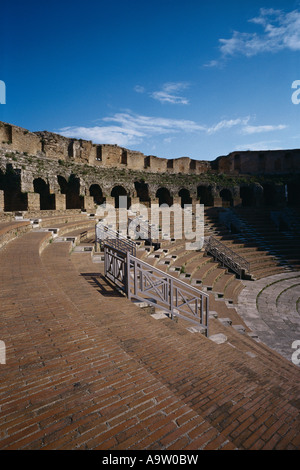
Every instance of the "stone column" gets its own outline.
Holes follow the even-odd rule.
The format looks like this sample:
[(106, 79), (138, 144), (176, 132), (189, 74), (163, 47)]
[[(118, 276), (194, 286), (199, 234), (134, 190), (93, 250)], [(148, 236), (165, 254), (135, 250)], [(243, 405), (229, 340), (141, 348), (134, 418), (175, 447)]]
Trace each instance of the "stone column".
[(115, 198), (110, 196), (108, 197), (106, 197), (106, 204), (108, 204), (114, 207), (115, 207)]
[(59, 211), (65, 211), (66, 209), (66, 195), (64, 194), (59, 194), (55, 193), (54, 195), (55, 201), (55, 209)]
[(222, 207), (222, 198), (220, 197), (215, 197), (214, 195), (213, 200), (213, 206), (216, 207)]
[(139, 197), (131, 197), (131, 205), (136, 204), (140, 204), (140, 200)]
[(156, 204), (159, 205), (159, 199), (157, 198), (151, 198), (150, 205), (151, 206)]
[(233, 206), (237, 206), (242, 204), (242, 199), (239, 197), (234, 197), (233, 202)]
[(38, 193), (33, 193), (29, 192), (28, 194), (27, 192), (27, 199), (28, 211), (40, 211), (40, 194)]
[(0, 190), (0, 212), (4, 212), (4, 191), (2, 190)]
[(91, 212), (95, 211), (96, 207), (94, 200), (95, 199), (91, 196), (82, 196), (83, 200), (83, 208), (87, 210), (87, 211), (91, 211)]
[(177, 197), (173, 197), (173, 205), (177, 204), (181, 206), (181, 197), (179, 197), (175, 196)]

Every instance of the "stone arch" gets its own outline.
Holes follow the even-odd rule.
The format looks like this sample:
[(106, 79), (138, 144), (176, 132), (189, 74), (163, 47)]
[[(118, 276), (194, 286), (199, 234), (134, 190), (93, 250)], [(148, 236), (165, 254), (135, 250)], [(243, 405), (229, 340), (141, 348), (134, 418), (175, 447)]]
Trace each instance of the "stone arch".
[(55, 205), (54, 194), (50, 194), (49, 184), (45, 182), (45, 180), (39, 177), (33, 180), (33, 184), (34, 192), (39, 194), (40, 196), (40, 210), (51, 210), (55, 209)]
[(93, 197), (95, 204), (100, 205), (104, 203), (105, 199), (103, 196), (103, 193), (101, 187), (97, 184), (92, 184), (89, 189), (89, 193), (91, 197)]
[(111, 198), (112, 196), (115, 200), (115, 208), (119, 208), (120, 204), (119, 196), (126, 196), (127, 198), (127, 209), (130, 207), (131, 203), (131, 199), (129, 196), (128, 192), (124, 187), (120, 185), (115, 185), (111, 192)]
[(12, 164), (7, 164), (5, 174), (2, 171), (2, 189), (4, 192), (4, 211), (8, 212), (17, 211), (26, 211), (28, 206), (28, 200), (27, 193), (23, 193), (21, 190), (21, 170), (15, 169), (13, 168)]
[(141, 203), (146, 202), (150, 202), (149, 188), (147, 183), (143, 180), (139, 181), (135, 181), (134, 184), (137, 196), (139, 199)]
[(0, 166), (0, 190), (4, 190), (4, 173), (1, 168)]
[(156, 192), (156, 197), (159, 201), (159, 205), (166, 204), (170, 206), (172, 206), (173, 202), (173, 199), (168, 189), (164, 187), (160, 187)]
[(181, 207), (184, 208), (184, 205), (187, 204), (192, 204), (192, 199), (190, 195), (190, 191), (189, 190), (185, 188), (181, 188), (179, 192), (178, 191), (178, 195), (181, 199)]
[(200, 203), (206, 206), (213, 206), (214, 204), (214, 200), (212, 188), (211, 186), (201, 185), (200, 184), (197, 188), (197, 198), (200, 199)]
[(80, 195), (80, 179), (73, 174), (71, 174), (68, 179), (68, 180), (64, 177), (60, 175), (57, 176), (57, 178), (61, 193), (66, 195), (66, 209), (83, 209), (83, 199)]
[(225, 188), (221, 190), (219, 194), (221, 199), (222, 199), (222, 206), (224, 207), (228, 207), (233, 206), (233, 199), (232, 192), (227, 188)]

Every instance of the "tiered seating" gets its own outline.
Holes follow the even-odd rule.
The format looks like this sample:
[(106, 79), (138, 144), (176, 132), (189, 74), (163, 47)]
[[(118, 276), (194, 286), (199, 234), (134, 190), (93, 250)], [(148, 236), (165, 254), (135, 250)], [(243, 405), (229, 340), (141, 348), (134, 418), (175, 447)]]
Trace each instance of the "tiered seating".
[[(187, 240), (181, 238), (168, 241), (163, 241), (161, 248), (155, 251), (151, 250), (144, 245), (138, 251), (137, 256), (152, 265), (202, 289), (213, 291), (219, 298), (223, 297), (232, 303), (236, 303), (238, 294), (243, 287), (240, 281), (236, 279), (235, 275), (229, 274), (226, 268), (220, 267), (219, 263), (214, 261), (212, 257), (207, 255), (204, 250), (196, 251), (188, 249)], [(174, 230), (176, 233), (176, 223), (171, 217), (171, 227), (174, 223)], [(206, 225), (204, 234), (206, 237), (209, 233)], [(178, 230), (182, 227), (177, 227)]]
[(8, 222), (0, 222), (0, 248), (3, 247), (12, 240), (17, 237), (20, 236), (30, 230), (31, 230), (32, 226), (30, 222), (31, 221), (20, 221), (12, 220)]
[[(274, 252), (262, 243), (262, 234), (258, 231), (250, 230), (247, 224), (243, 226), (243, 231), (240, 233), (232, 233), (224, 224), (220, 222), (219, 214), (222, 209), (216, 208), (207, 208), (205, 212), (207, 224), (209, 228), (209, 232), (236, 253), (246, 259), (250, 264), (250, 273), (253, 279), (258, 279), (267, 276), (283, 272), (287, 269), (286, 264), (277, 258)], [(242, 223), (242, 218), (240, 214), (248, 213), (251, 214), (256, 212), (252, 210), (247, 211), (247, 208), (235, 209)], [(266, 215), (264, 215), (265, 224), (268, 225), (270, 221), (266, 220)], [(270, 231), (273, 230), (271, 226)]]
[(263, 345), (212, 318), (211, 329), (223, 332), (227, 337), (227, 343), (219, 344), (189, 330), (179, 321), (157, 320), (122, 296), (117, 296), (103, 278), (88, 254), (70, 254), (70, 243), (46, 243), (52, 235), (45, 232), (32, 231), (8, 244), (5, 253), (0, 249), (1, 272), (0, 317), (2, 337), (7, 346), (7, 365), (1, 365), (0, 408), (0, 449), (90, 449), (125, 450), (151, 449), (155, 450), (242, 449), (300, 449), (298, 401), (300, 388), (298, 368)]
[[(299, 369), (265, 346), (225, 322), (230, 316), (236, 326), (241, 321), (235, 310), (210, 293), (210, 340), (192, 331), (184, 321), (173, 322), (168, 319), (156, 320), (147, 312), (116, 293), (103, 277), (103, 265), (94, 264), (90, 254), (70, 252), (70, 242), (48, 243), (53, 234), (33, 229), (8, 243), (0, 252), (0, 331), (7, 348), (6, 365), (1, 364), (0, 407), (0, 449), (91, 449), (124, 450), (151, 449), (157, 450), (240, 449), (299, 449), (299, 396), (300, 388)], [(183, 262), (186, 268), (207, 258), (209, 265), (217, 264), (200, 252), (186, 253), (183, 242), (164, 241), (160, 258), (152, 258), (158, 267), (175, 267)], [(59, 227), (65, 236), (89, 226), (90, 220), (83, 215), (76, 220), (42, 220), (43, 228)], [(229, 287), (231, 274), (222, 274), (214, 267), (216, 278), (215, 286), (226, 278)], [(141, 247), (139, 255), (147, 259), (146, 250)], [(173, 260), (170, 265), (158, 264), (165, 260)], [(215, 334), (227, 339), (216, 342)]]
[[(275, 222), (272, 220), (271, 215), (272, 210), (263, 208), (252, 210), (247, 208), (234, 209), (238, 216), (252, 232), (253, 236), (257, 238), (259, 245), (266, 250), (284, 267), (292, 269), (299, 269), (300, 265), (300, 243), (299, 232), (294, 231), (287, 228), (279, 230)], [(296, 224), (293, 228), (297, 227)]]

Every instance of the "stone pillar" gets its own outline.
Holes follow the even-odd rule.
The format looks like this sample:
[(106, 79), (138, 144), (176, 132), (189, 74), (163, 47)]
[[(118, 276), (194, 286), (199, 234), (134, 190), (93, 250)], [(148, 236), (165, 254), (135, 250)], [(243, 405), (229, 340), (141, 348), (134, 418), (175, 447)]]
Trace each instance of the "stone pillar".
[(83, 208), (87, 210), (88, 211), (94, 212), (96, 208), (95, 201), (94, 203), (94, 198), (91, 196), (82, 196), (83, 200)]
[(64, 194), (59, 194), (55, 193), (54, 195), (55, 201), (55, 209), (59, 211), (65, 211), (66, 209), (66, 195)]
[(108, 197), (106, 197), (106, 204), (108, 204), (114, 207), (115, 207), (115, 198), (110, 196)]
[(173, 197), (173, 205), (178, 204), (180, 207), (181, 205), (181, 197), (175, 196), (177, 197)]
[(233, 206), (238, 206), (242, 204), (242, 199), (239, 197), (234, 197), (233, 202)]
[(216, 207), (222, 207), (223, 203), (222, 205), (222, 198), (220, 197), (213, 197), (213, 206)]
[(131, 205), (136, 204), (140, 204), (140, 200), (139, 197), (131, 197)]
[(2, 190), (0, 190), (0, 212), (4, 212), (4, 191)]
[(40, 211), (40, 194), (38, 193), (33, 193), (29, 192), (28, 194), (27, 192), (27, 201), (28, 211)]
[(159, 199), (157, 198), (151, 198), (150, 205), (151, 206), (156, 204), (159, 205)]

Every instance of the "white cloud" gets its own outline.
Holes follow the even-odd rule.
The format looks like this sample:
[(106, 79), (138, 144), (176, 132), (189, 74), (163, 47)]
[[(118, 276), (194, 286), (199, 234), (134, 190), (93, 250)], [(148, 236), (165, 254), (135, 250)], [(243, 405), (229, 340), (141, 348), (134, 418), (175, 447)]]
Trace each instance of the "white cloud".
[[(248, 21), (263, 28), (263, 31), (250, 33), (234, 31), (232, 37), (228, 39), (220, 39), (220, 49), (223, 59), (232, 56), (239, 54), (249, 57), (265, 52), (277, 52), (286, 49), (293, 51), (300, 51), (300, 11), (296, 10), (286, 13), (280, 10), (260, 8), (259, 16)], [(220, 65), (220, 61), (216, 60), (211, 60), (206, 66), (210, 67)]]
[(141, 94), (145, 92), (145, 88), (143, 86), (137, 85), (134, 87), (134, 89), (137, 93), (141, 93)]
[(197, 124), (195, 121), (146, 116), (125, 112), (127, 113), (118, 113), (113, 116), (103, 118), (102, 122), (111, 124), (101, 126), (87, 127), (80, 126), (66, 127), (59, 130), (59, 133), (67, 137), (80, 138), (87, 140), (91, 140), (95, 143), (105, 143), (116, 144), (124, 147), (140, 143), (143, 139), (161, 135), (168, 135), (181, 132), (187, 133), (205, 131), (207, 127)]
[(116, 144), (120, 146), (128, 146), (141, 142), (144, 134), (135, 129), (126, 128), (121, 126), (102, 126), (86, 127), (74, 126), (72, 127), (66, 127), (59, 130), (60, 134), (66, 137), (88, 140), (90, 140), (94, 143), (99, 143)]
[(189, 104), (189, 100), (183, 96), (178, 95), (178, 93), (187, 88), (188, 84), (185, 82), (168, 82), (170, 83), (165, 83), (160, 91), (156, 91), (151, 93), (151, 97), (163, 103), (178, 104), (182, 104), (186, 105)]
[(136, 114), (129, 111), (114, 114), (113, 116), (101, 118), (102, 125), (90, 127), (79, 126), (67, 127), (61, 129), (57, 132), (67, 137), (89, 140), (95, 143), (117, 144), (122, 147), (130, 148), (131, 146), (162, 135), (165, 143), (170, 143), (176, 135), (182, 135), (191, 133), (204, 134), (210, 136), (223, 131), (227, 131), (235, 127), (240, 134), (248, 135), (279, 130), (286, 128), (284, 125), (272, 126), (273, 125), (255, 126), (249, 125), (250, 116), (246, 117), (233, 119), (224, 119), (213, 125), (206, 125), (200, 124), (192, 120), (148, 116)]
[(242, 131), (243, 134), (253, 134), (267, 132), (271, 132), (279, 130), (283, 130), (287, 128), (287, 126), (285, 125), (270, 125), (252, 126), (248, 125), (243, 128)]
[(217, 124), (206, 129), (207, 133), (209, 134), (213, 134), (218, 131), (224, 129), (228, 129), (234, 126), (247, 124), (250, 118), (251, 117), (247, 117), (242, 119), (240, 118), (233, 120), (223, 120), (218, 123)]
[(251, 143), (240, 145), (235, 148), (235, 151), (245, 151), (250, 150), (248, 151), (273, 150), (282, 150), (282, 148), (276, 144), (281, 142), (277, 140), (272, 140), (274, 141), (263, 141)]

